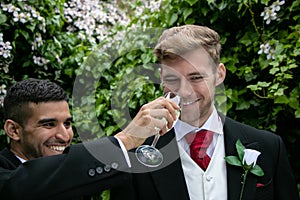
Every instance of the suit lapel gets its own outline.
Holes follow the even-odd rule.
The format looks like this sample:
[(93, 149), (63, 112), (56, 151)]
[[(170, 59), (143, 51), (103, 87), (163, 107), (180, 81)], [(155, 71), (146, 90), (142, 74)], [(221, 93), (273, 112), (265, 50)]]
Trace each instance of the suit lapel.
[(158, 142), (156, 147), (160, 149), (164, 157), (164, 161), (159, 170), (153, 171), (151, 174), (157, 190), (162, 200), (178, 199), (185, 200), (189, 200), (189, 197), (187, 188), (179, 154), (179, 152), (174, 130), (170, 130), (166, 135), (162, 136)]
[[(225, 151), (225, 156), (233, 155), (237, 155), (235, 144), (238, 138), (246, 148), (259, 149), (256, 143), (249, 143), (249, 139), (246, 136), (246, 134), (243, 134), (243, 129), (238, 129), (234, 121), (228, 118), (227, 117), (224, 125), (224, 129)], [(240, 193), (242, 186), (241, 182), (242, 180), (242, 175), (245, 171), (240, 167), (233, 166), (226, 163), (227, 175), (228, 198), (228, 200), (239, 200)], [(253, 200), (253, 198), (256, 188), (257, 177), (248, 172), (244, 189), (243, 196), (243, 200)]]

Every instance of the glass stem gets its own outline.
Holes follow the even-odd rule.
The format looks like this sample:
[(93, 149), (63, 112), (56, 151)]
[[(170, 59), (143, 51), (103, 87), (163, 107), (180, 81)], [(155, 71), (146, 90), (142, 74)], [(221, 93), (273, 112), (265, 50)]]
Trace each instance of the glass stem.
[(154, 139), (151, 145), (153, 147), (155, 147), (160, 137), (160, 135), (158, 132), (154, 137)]

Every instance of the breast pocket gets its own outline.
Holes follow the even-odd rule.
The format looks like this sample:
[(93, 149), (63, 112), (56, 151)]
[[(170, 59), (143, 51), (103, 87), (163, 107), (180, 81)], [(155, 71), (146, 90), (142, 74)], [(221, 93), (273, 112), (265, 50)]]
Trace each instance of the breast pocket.
[(274, 188), (272, 179), (270, 180), (266, 182), (268, 183), (258, 182), (256, 185), (256, 189), (255, 200), (272, 200), (274, 197)]

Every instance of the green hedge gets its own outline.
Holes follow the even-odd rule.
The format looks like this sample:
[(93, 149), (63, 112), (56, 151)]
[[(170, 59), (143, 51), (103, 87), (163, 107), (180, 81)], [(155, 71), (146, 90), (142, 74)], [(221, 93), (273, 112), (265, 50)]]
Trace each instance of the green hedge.
[[(219, 99), (218, 103), (222, 104), (223, 112), (235, 119), (258, 128), (269, 130), (282, 137), (287, 147), (290, 161), (298, 183), (300, 183), (300, 162), (298, 158), (300, 134), (299, 78), (300, 32), (300, 1), (239, 0), (233, 1), (204, 0), (200, 1), (194, 0), (134, 1), (126, 2), (128, 4), (100, 2), (97, 14), (87, 7), (72, 4), (54, 0), (18, 2), (17, 0), (1, 2), (0, 21), (1, 32), (0, 39), (0, 90), (0, 100), (8, 86), (16, 81), (29, 77), (46, 78), (57, 82), (65, 88), (73, 99), (70, 103), (75, 120), (74, 128), (81, 134), (76, 136), (74, 142), (100, 136), (104, 134), (109, 135), (126, 125), (141, 105), (161, 95), (161, 89), (159, 83), (159, 74), (155, 67), (155, 59), (152, 54), (152, 48), (160, 32), (165, 28), (185, 24), (195, 24), (208, 26), (218, 31), (222, 39), (222, 47), (221, 60), (227, 68), (227, 77), (225, 81), (225, 89), (226, 99)], [(40, 14), (30, 13), (31, 18), (24, 22), (14, 20), (14, 14), (2, 6), (10, 3), (25, 13), (29, 11), (25, 5), (31, 6), (29, 10), (35, 10)], [(80, 23), (87, 16), (95, 19), (94, 26), (87, 27)], [(2, 129), (0, 133), (1, 146), (5, 146), (6, 138)], [(78, 15), (85, 10), (85, 15)]]

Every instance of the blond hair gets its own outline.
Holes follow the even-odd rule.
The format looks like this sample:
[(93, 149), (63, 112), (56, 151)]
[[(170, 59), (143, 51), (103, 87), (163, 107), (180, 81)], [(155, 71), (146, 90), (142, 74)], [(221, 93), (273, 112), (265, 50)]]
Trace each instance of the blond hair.
[(184, 26), (175, 27), (165, 30), (160, 37), (158, 42), (154, 50), (154, 53), (158, 59), (160, 63), (164, 60), (170, 59), (174, 59), (181, 56), (190, 51), (194, 50), (198, 48), (202, 48), (206, 50), (216, 67), (220, 62), (220, 53), (221, 49), (220, 38), (217, 32), (209, 28), (204, 26), (190, 25), (182, 25)]

